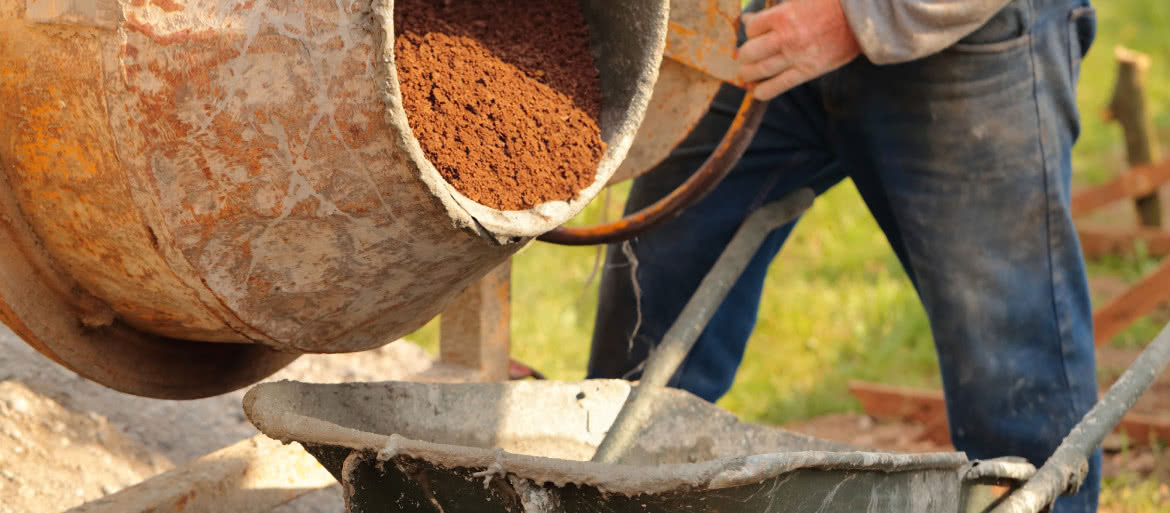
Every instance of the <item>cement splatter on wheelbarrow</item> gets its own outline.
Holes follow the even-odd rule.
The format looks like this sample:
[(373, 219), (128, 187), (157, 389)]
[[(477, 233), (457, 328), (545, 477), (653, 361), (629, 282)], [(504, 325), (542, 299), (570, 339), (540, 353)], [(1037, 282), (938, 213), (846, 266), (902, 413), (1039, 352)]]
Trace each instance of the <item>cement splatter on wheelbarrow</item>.
[(275, 439), (300, 442), (343, 484), (347, 512), (358, 513), (381, 511), (426, 512), (764, 512), (863, 511), (903, 513), (981, 511), (991, 497), (988, 483), (1028, 477), (1034, 468), (1014, 460), (969, 462), (962, 453), (902, 454), (867, 452), (774, 428), (741, 423), (734, 416), (681, 390), (661, 389), (647, 392), (655, 395), (653, 415), (622, 460), (615, 464), (588, 462), (628, 396), (631, 385), (626, 381), (524, 382), (473, 384), (428, 384), (397, 382), (323, 385), (285, 382), (258, 385), (244, 397), (245, 412), (258, 429)]

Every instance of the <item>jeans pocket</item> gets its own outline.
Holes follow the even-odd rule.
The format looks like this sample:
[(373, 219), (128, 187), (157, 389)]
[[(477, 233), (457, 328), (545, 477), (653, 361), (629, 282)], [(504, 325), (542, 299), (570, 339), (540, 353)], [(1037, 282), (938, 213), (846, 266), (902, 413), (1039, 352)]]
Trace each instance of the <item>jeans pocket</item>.
[(952, 51), (960, 53), (979, 54), (1001, 53), (1010, 50), (1022, 47), (1030, 41), (1030, 37), (1027, 33), (1012, 39), (993, 43), (981, 44), (957, 43), (951, 47)]
[(998, 12), (981, 27), (952, 45), (951, 51), (959, 53), (987, 54), (1004, 52), (1025, 46), (1030, 40), (1029, 31), (1030, 20), (1027, 11), (1017, 2), (1013, 2)]
[(1069, 62), (1071, 77), (1074, 82), (1078, 79), (1083, 59), (1091, 47), (1095, 39), (1097, 26), (1096, 17), (1096, 11), (1093, 7), (1085, 6), (1074, 9), (1070, 12), (1068, 25), (1069, 37), (1068, 47), (1069, 51)]

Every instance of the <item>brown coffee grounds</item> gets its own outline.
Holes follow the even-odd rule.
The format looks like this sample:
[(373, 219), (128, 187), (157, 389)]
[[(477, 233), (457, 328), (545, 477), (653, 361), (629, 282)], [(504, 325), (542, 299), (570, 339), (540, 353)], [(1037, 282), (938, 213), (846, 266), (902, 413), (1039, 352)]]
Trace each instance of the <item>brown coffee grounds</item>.
[(405, 108), (412, 129), (426, 156), (450, 184), (475, 202), (501, 210), (523, 210), (548, 201), (572, 199), (593, 181), (604, 149), (599, 130), (600, 106), (599, 73), (590, 54), (588, 30), (577, 0), (445, 0), (399, 0), (395, 2), (395, 59)]

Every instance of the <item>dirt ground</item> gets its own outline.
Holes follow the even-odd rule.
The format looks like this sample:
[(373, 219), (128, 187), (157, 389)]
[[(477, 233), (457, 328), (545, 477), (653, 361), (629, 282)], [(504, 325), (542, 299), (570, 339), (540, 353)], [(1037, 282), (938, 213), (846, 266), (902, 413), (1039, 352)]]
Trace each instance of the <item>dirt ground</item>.
[[(244, 417), (240, 404), (244, 391), (196, 401), (160, 401), (125, 395), (89, 382), (47, 360), (0, 325), (0, 498), (0, 513), (56, 513), (108, 494), (257, 433)], [(429, 370), (433, 361), (419, 346), (399, 341), (367, 353), (304, 357), (271, 378), (319, 382), (399, 380)], [(923, 427), (902, 422), (876, 421), (864, 415), (844, 414), (825, 416), (785, 427), (822, 438), (890, 451), (923, 452), (952, 450), (923, 438)], [(1120, 452), (1120, 439), (1107, 440), (1106, 475), (1127, 471), (1145, 475), (1165, 471), (1150, 450)], [(306, 495), (274, 510), (278, 513), (338, 513), (342, 510), (340, 490), (335, 486)], [(1170, 413), (1170, 376), (1163, 376), (1153, 393), (1146, 393), (1136, 410), (1150, 414)], [(1138, 352), (1105, 348), (1099, 359), (1103, 369), (1123, 369)]]
[[(196, 401), (172, 401), (154, 400), (121, 394), (85, 380), (44, 358), (0, 325), (0, 498), (0, 513), (57, 513), (116, 491), (205, 454), (258, 434), (243, 414), (241, 403), (244, 391)], [(374, 351), (353, 354), (304, 356), (269, 379), (291, 379), (309, 382), (377, 381), (401, 379), (427, 370), (433, 364), (427, 352), (415, 345), (398, 341)], [(280, 513), (339, 513), (343, 506), (338, 486), (310, 493), (273, 511)]]

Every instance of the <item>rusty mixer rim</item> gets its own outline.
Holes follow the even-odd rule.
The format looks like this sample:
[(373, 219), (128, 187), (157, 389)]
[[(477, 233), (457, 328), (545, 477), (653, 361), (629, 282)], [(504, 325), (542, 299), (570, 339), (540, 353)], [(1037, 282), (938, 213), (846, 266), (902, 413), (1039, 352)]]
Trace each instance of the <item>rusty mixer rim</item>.
[(737, 163), (756, 133), (767, 107), (767, 103), (756, 100), (749, 92), (744, 99), (731, 125), (715, 150), (704, 162), (701, 167), (682, 184), (668, 194), (651, 205), (611, 223), (584, 227), (571, 227), (561, 226), (538, 237), (541, 242), (576, 246), (615, 243), (631, 239), (677, 216), (684, 210), (697, 203), (713, 190), (727, 176)]

